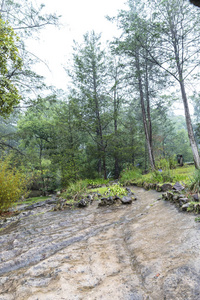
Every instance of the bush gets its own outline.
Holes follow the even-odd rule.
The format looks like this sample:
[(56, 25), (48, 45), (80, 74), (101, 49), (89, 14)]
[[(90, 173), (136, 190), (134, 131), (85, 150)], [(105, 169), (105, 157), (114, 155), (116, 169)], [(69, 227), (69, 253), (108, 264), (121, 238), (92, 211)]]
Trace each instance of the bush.
[(166, 170), (164, 171), (161, 169), (157, 170), (156, 169), (153, 173), (152, 171), (152, 178), (151, 182), (156, 183), (173, 182), (174, 178), (174, 177), (170, 172), (170, 170)]
[(4, 159), (6, 160), (1, 159), (0, 162), (0, 211), (5, 211), (10, 207), (17, 201), (19, 200), (22, 195), (26, 194), (27, 190), (27, 185), (28, 181), (24, 174), (14, 168), (15, 169), (11, 169), (9, 163), (9, 158)]
[(67, 199), (72, 199), (76, 200), (80, 198), (81, 197), (83, 193), (85, 193), (87, 189), (88, 181), (86, 180), (80, 180), (74, 183), (71, 183), (67, 189), (66, 192), (62, 193), (62, 196)]
[(139, 179), (142, 175), (142, 174), (141, 170), (135, 167), (129, 167), (131, 168), (127, 168), (122, 171), (120, 175), (120, 183), (124, 185), (126, 185), (135, 180)]
[(195, 171), (192, 177), (191, 176), (190, 190), (194, 192), (199, 193), (200, 191), (200, 170), (195, 170)]
[(122, 187), (118, 184), (108, 187), (106, 192), (107, 196), (111, 196), (113, 197), (117, 195), (120, 196), (124, 196), (128, 194), (126, 193), (128, 193), (126, 189)]

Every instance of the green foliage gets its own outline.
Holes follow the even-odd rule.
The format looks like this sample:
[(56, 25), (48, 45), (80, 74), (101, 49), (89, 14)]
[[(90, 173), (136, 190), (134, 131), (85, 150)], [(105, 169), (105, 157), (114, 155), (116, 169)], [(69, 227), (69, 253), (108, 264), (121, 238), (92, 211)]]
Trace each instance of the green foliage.
[(87, 190), (87, 186), (88, 184), (87, 180), (80, 180), (73, 183), (72, 182), (64, 193), (62, 193), (62, 197), (66, 198), (67, 199), (72, 199), (76, 200), (80, 198)]
[(106, 180), (102, 178), (96, 178), (98, 179), (88, 180), (88, 185), (90, 185), (94, 187), (97, 186), (103, 185), (107, 185), (109, 183), (110, 179), (106, 179)]
[(166, 170), (164, 171), (171, 169), (175, 169), (177, 164), (175, 158), (176, 157), (169, 157), (168, 159), (164, 158), (162, 158), (156, 161), (156, 169), (157, 169)]
[(195, 170), (195, 171), (190, 179), (191, 181), (190, 185), (190, 189), (192, 192), (199, 193), (200, 191), (200, 170)]
[(41, 196), (39, 197), (35, 197), (29, 198), (23, 201), (20, 201), (16, 203), (17, 205), (26, 204), (32, 204), (37, 202), (44, 201), (50, 198), (47, 196)]
[(9, 25), (8, 22), (4, 22), (1, 18), (0, 20), (0, 115), (4, 117), (8, 116), (13, 110), (13, 106), (18, 104), (20, 100), (20, 96), (16, 87), (12, 82), (9, 75), (9, 70), (11, 66), (16, 71), (22, 68), (22, 61), (18, 54), (18, 50), (15, 44), (16, 44), (17, 38), (13, 30)]
[(132, 182), (138, 180), (140, 177), (141, 179), (142, 174), (141, 170), (135, 167), (129, 167), (131, 168), (127, 168), (122, 171), (120, 175), (120, 183), (124, 185), (126, 185), (130, 183), (132, 180)]
[(27, 190), (28, 179), (27, 179), (25, 175), (15, 168), (11, 169), (11, 168), (9, 164), (9, 158), (4, 159), (6, 160), (1, 159), (0, 162), (1, 166), (0, 167), (0, 211), (4, 211), (11, 207), (15, 202), (19, 200), (21, 196), (26, 194)]
[(123, 196), (127, 195), (128, 191), (127, 193), (127, 190), (120, 185), (118, 184), (114, 184), (116, 185), (113, 185), (107, 188), (107, 191), (104, 193), (108, 196), (112, 196), (113, 197), (117, 195), (119, 196)]
[(164, 171), (163, 172), (160, 168), (160, 172), (159, 170), (154, 170), (156, 171), (152, 172), (152, 182), (155, 183), (173, 182), (174, 178), (174, 177), (170, 171), (169, 169)]

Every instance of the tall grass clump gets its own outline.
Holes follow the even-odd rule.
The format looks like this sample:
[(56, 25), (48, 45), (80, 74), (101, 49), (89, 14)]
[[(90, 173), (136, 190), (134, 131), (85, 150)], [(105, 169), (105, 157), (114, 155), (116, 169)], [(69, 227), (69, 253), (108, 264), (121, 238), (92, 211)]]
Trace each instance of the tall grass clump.
[(63, 194), (62, 192), (62, 196), (67, 199), (72, 199), (76, 200), (80, 198), (84, 192), (85, 193), (87, 191), (88, 181), (86, 180), (80, 180), (70, 184), (67, 189)]
[(0, 159), (0, 212), (6, 211), (9, 208), (24, 195), (26, 194), (27, 190), (28, 179), (26, 177), (23, 173), (15, 168), (11, 168), (9, 162), (9, 157), (4, 159)]
[(142, 172), (139, 168), (133, 167), (129, 167), (131, 168), (127, 168), (122, 171), (120, 175), (120, 182), (122, 185), (126, 185), (130, 184), (130, 183), (135, 181), (142, 177)]
[(192, 176), (193, 177), (190, 177), (191, 182), (190, 185), (190, 190), (193, 192), (199, 193), (200, 191), (200, 170), (195, 170), (195, 171)]

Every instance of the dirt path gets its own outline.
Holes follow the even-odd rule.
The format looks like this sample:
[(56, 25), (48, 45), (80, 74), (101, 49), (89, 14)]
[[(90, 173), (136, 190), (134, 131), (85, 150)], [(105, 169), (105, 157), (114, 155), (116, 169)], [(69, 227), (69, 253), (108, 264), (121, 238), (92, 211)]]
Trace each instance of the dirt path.
[(0, 233), (0, 300), (59, 300), (63, 299), (70, 300), (100, 300), (142, 300), (146, 299), (153, 300), (171, 299), (200, 300), (200, 225), (194, 221), (194, 216), (178, 212), (174, 206), (164, 201), (157, 201), (159, 193), (152, 191), (145, 191), (139, 187), (133, 190), (139, 199), (130, 206), (96, 208), (96, 203), (86, 209), (73, 211), (50, 212), (45, 214), (27, 218), (8, 228)]

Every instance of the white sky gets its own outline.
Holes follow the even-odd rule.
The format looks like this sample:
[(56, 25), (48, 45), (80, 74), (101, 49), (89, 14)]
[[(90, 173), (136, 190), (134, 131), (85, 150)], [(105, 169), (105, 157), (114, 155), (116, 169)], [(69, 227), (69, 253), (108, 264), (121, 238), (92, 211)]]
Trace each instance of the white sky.
[(116, 25), (106, 20), (105, 16), (108, 15), (112, 17), (117, 15), (118, 10), (126, 8), (125, 4), (126, 0), (49, 0), (43, 1), (41, 0), (35, 0), (39, 3), (44, 3), (46, 7), (46, 11), (60, 15), (62, 15), (61, 22), (64, 25), (59, 29), (52, 26), (49, 26), (40, 33), (39, 40), (31, 40), (27, 41), (28, 49), (48, 64), (49, 69), (43, 64), (35, 66), (35, 70), (41, 75), (47, 78), (46, 83), (65, 90), (67, 86), (67, 78), (66, 73), (63, 68), (63, 64), (66, 66), (72, 52), (73, 39), (81, 43), (84, 34), (88, 31), (95, 30), (96, 33), (102, 33), (102, 41), (111, 40), (113, 36), (117, 35)]

